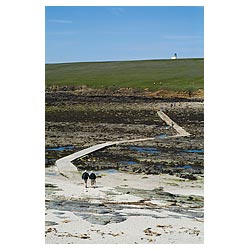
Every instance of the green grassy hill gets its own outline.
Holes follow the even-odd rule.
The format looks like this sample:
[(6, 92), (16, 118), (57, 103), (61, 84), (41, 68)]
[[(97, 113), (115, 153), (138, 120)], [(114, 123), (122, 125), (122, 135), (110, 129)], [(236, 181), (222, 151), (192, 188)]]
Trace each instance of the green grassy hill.
[(155, 60), (133, 61), (103, 62), (64, 63), (58, 64), (45, 64), (46, 82), (46, 88), (53, 85), (66, 86), (75, 85), (73, 86), (85, 85), (92, 88), (115, 87), (131, 87), (137, 89), (145, 89), (154, 90), (163, 89), (177, 91), (189, 90), (193, 91), (199, 89), (203, 89), (204, 81), (204, 59), (179, 59), (175, 60)]

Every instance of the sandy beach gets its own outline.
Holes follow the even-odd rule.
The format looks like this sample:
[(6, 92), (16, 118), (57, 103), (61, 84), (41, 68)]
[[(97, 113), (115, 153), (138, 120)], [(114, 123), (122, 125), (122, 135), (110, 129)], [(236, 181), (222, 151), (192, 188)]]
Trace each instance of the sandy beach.
[(79, 174), (79, 178), (71, 181), (59, 174), (55, 166), (54, 168), (46, 169), (46, 229), (45, 238), (47, 243), (61, 244), (80, 243), (94, 244), (135, 243), (203, 243), (203, 180), (189, 181), (166, 174), (162, 175), (149, 175), (129, 173), (124, 173), (108, 171), (99, 171), (97, 174), (97, 184), (96, 188), (91, 187), (85, 188)]

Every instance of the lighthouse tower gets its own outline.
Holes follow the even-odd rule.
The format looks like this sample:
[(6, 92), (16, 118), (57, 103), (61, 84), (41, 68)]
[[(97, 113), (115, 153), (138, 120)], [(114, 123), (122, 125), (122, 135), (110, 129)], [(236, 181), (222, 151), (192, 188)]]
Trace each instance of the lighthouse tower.
[(171, 59), (177, 59), (177, 53), (175, 53), (174, 56), (171, 57)]

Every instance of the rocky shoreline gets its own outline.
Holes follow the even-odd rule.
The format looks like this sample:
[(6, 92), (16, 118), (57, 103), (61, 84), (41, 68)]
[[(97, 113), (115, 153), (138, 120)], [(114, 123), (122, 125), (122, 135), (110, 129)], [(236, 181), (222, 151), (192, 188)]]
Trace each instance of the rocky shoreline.
[[(46, 218), (45, 231), (46, 243), (89, 243), (107, 243), (111, 244), (120, 243), (203, 243), (203, 220), (204, 140), (203, 134), (204, 116), (203, 99), (183, 99), (133, 96), (133, 98), (126, 96), (108, 96), (86, 95), (79, 93), (61, 91), (46, 93), (46, 129), (45, 167), (46, 179), (45, 187), (46, 195)], [(139, 138), (154, 137), (159, 139), (149, 141), (130, 143), (108, 147), (72, 161), (79, 171), (79, 178), (70, 181), (59, 173), (54, 164), (57, 159), (102, 142)], [(156, 115), (156, 110), (164, 110), (172, 119), (190, 133), (190, 137), (168, 138), (176, 132)], [(83, 184), (80, 180), (81, 172), (85, 170), (94, 170), (97, 175), (97, 187), (85, 189)]]
[[(158, 136), (159, 140), (133, 144), (120, 145), (95, 152), (88, 156), (75, 160), (74, 163), (80, 170), (87, 169), (108, 169), (112, 168), (130, 172), (154, 174), (167, 173), (190, 179), (197, 179), (196, 175), (203, 175), (203, 164), (204, 154), (203, 147), (204, 143), (203, 133), (204, 117), (203, 102), (195, 100), (187, 100), (185, 99), (181, 102), (174, 99), (135, 97), (133, 99), (126, 97), (117, 97), (111, 96), (99, 97), (93, 96), (89, 97), (69, 94), (67, 98), (61, 98), (61, 93), (54, 92), (46, 94), (46, 149), (70, 145), (73, 149), (57, 150), (46, 150), (46, 166), (54, 165), (55, 160), (59, 158), (95, 144), (108, 141)], [(166, 126), (156, 114), (156, 110), (162, 108), (166, 110), (167, 114), (181, 126), (191, 133), (191, 137), (185, 138), (169, 139), (163, 140), (176, 132), (170, 127), (166, 128)]]

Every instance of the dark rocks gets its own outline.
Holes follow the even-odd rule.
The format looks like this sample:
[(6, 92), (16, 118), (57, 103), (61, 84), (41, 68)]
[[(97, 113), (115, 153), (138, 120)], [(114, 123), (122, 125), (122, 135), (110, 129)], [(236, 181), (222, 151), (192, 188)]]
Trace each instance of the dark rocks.
[(45, 188), (57, 188), (58, 186), (53, 184), (47, 183), (45, 183)]
[(58, 225), (58, 223), (51, 221), (45, 221), (45, 226), (51, 226)]
[[(114, 212), (114, 205), (110, 206), (106, 206), (103, 204), (98, 204), (79, 201), (70, 201), (64, 200), (66, 201), (53, 201), (49, 202), (48, 207), (50, 209), (57, 209), (60, 211), (70, 211), (72, 212), (91, 223), (96, 224), (105, 225), (109, 223), (118, 223), (123, 221), (127, 219), (126, 218), (118, 212)], [(120, 205), (115, 205), (116, 211), (120, 209)]]
[(197, 180), (197, 177), (191, 174), (181, 174), (180, 177), (181, 178), (192, 180)]
[[(90, 169), (101, 170), (110, 168), (128, 172), (151, 174), (158, 174), (167, 173), (177, 176), (181, 174), (203, 174), (203, 161), (204, 155), (196, 152), (192, 153), (185, 152), (185, 150), (192, 149), (202, 149), (204, 144), (203, 140), (203, 127), (204, 113), (203, 106), (193, 100), (187, 103), (187, 100), (167, 99), (160, 99), (130, 96), (110, 96), (101, 94), (89, 96), (75, 93), (68, 91), (46, 93), (46, 146), (71, 145), (75, 146), (73, 151), (77, 151), (100, 142), (127, 139), (150, 137), (168, 133), (166, 134), (170, 135), (176, 132), (174, 131), (166, 130), (165, 125), (157, 115), (154, 108), (160, 105), (166, 105), (167, 113), (170, 117), (186, 130), (193, 135), (190, 137), (169, 139), (160, 138), (154, 141), (150, 141), (136, 144), (115, 146), (91, 153), (88, 157), (76, 160), (72, 163), (82, 169)], [(46, 151), (46, 166), (54, 165), (55, 160), (74, 152), (67, 151), (58, 152), (54, 151)], [(192, 173), (191, 169), (187, 170), (178, 169), (177, 166), (190, 166), (198, 172)], [(168, 109), (170, 102), (178, 102), (173, 107)]]

